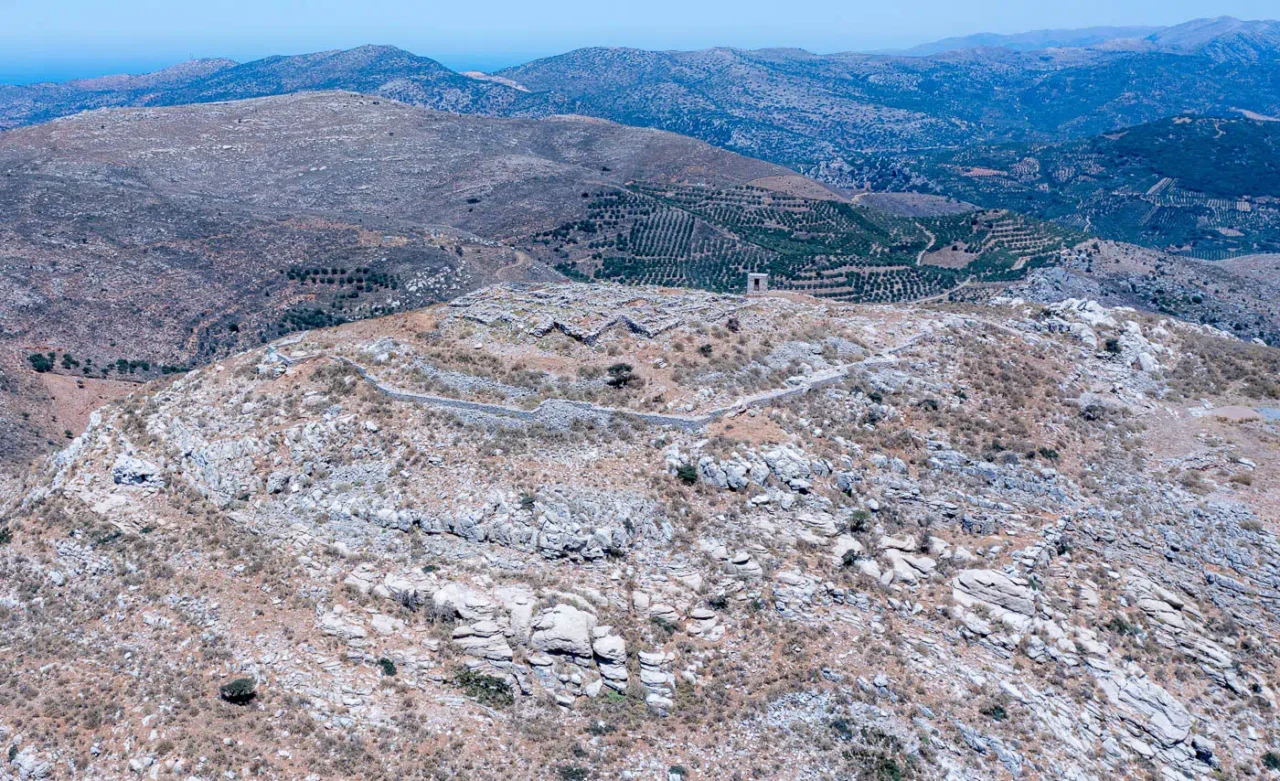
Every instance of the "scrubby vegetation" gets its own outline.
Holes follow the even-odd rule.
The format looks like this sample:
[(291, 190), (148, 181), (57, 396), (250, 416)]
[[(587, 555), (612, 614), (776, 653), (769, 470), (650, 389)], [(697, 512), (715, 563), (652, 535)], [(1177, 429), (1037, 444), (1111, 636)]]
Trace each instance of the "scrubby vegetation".
[(452, 683), (459, 688), (468, 696), (487, 706), (498, 708), (510, 707), (514, 702), (514, 695), (509, 684), (502, 678), (477, 672), (465, 667), (458, 670), (452, 678)]
[(219, 689), (219, 694), (222, 699), (232, 704), (243, 705), (253, 700), (257, 694), (255, 681), (251, 678), (239, 678), (223, 685)]

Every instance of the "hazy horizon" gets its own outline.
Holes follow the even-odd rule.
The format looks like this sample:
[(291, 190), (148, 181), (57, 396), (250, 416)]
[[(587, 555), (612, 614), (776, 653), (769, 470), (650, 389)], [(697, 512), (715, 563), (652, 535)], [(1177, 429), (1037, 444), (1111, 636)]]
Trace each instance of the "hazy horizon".
[(986, 0), (960, 7), (942, 0), (912, 0), (894, 5), (843, 3), (827, 0), (791, 4), (781, 20), (776, 5), (759, 1), (688, 3), (658, 0), (642, 7), (604, 10), (587, 0), (565, 0), (533, 6), (506, 0), (486, 4), (480, 19), (469, 9), (442, 4), (416, 8), (405, 0), (372, 0), (357, 9), (331, 0), (312, 4), (303, 12), (286, 0), (226, 0), (189, 9), (149, 0), (122, 0), (107, 7), (84, 0), (60, 0), (51, 4), (28, 4), (11, 10), (0, 40), (0, 83), (24, 84), (117, 74), (150, 72), (191, 59), (217, 57), (245, 62), (273, 55), (290, 55), (370, 44), (393, 45), (437, 60), (453, 69), (491, 71), (587, 46), (627, 46), (654, 49), (797, 47), (820, 53), (898, 49), (946, 38), (985, 33), (1011, 34), (1037, 30), (1113, 26), (1170, 26), (1196, 18), (1227, 15), (1247, 19), (1268, 18), (1276, 14), (1271, 0), (1122, 0), (1108, 3), (1092, 0), (1033, 6), (1014, 0)]

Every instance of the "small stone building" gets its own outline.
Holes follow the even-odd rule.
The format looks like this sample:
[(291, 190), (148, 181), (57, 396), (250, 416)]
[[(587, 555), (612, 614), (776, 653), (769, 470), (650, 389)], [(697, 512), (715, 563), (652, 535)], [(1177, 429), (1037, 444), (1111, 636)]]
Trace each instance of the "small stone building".
[(766, 273), (747, 273), (747, 295), (763, 294), (768, 291), (768, 285), (769, 275)]

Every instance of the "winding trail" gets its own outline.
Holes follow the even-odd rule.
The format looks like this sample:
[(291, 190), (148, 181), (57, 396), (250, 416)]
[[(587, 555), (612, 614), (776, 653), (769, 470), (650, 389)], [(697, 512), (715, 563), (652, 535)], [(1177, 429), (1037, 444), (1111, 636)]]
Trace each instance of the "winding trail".
[(929, 243), (918, 253), (915, 265), (921, 266), (925, 256), (933, 247), (937, 240), (936, 235), (923, 226), (918, 223), (914, 223), (918, 227), (929, 237)]
[(505, 405), (471, 401), (409, 391), (386, 384), (368, 371), (365, 367), (346, 357), (317, 353), (294, 357), (284, 356), (276, 348), (301, 341), (301, 335), (293, 341), (268, 345), (268, 356), (289, 366), (318, 358), (340, 361), (350, 366), (379, 392), (396, 400), (511, 419), (529, 423), (542, 423), (554, 428), (574, 419), (605, 418), (627, 418), (658, 426), (668, 426), (688, 431), (696, 431), (729, 414), (742, 411), (751, 406), (784, 400), (843, 380), (855, 369), (894, 364), (897, 360), (896, 353), (913, 345), (928, 334), (922, 331), (901, 343), (865, 359), (806, 376), (794, 385), (742, 397), (729, 404), (698, 415), (680, 415), (643, 412), (564, 399), (547, 399), (531, 410)]

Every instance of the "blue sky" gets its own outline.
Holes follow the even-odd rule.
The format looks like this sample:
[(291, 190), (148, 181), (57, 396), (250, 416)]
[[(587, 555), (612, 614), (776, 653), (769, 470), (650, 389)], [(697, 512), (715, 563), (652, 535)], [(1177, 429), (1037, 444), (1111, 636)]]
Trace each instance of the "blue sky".
[(1280, 17), (1277, 0), (947, 0), (641, 0), (473, 0), (469, 2), (414, 2), (410, 0), (195, 0), (0, 0), (0, 83), (149, 70), (193, 57), (223, 56), (242, 61), (273, 54), (289, 54), (374, 43), (394, 44), (458, 68), (492, 69), (586, 45), (621, 45), (651, 48), (798, 46), (820, 52), (892, 48), (975, 32), (1017, 32), (1039, 28), (1142, 24), (1173, 24), (1196, 17), (1226, 15), (1248, 18)]

